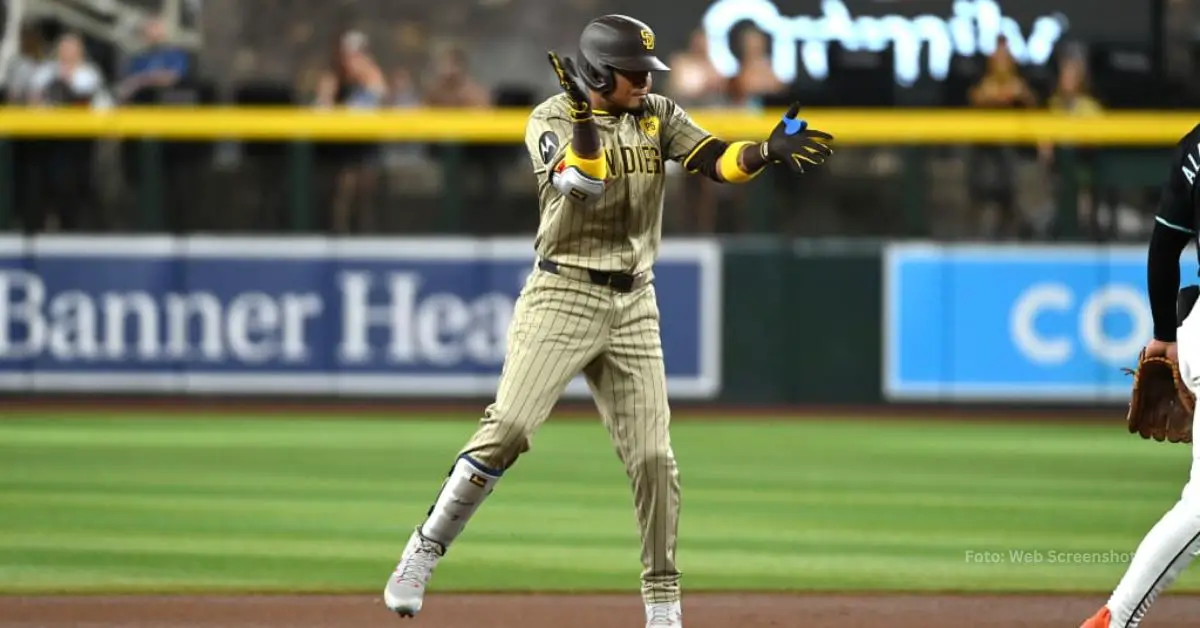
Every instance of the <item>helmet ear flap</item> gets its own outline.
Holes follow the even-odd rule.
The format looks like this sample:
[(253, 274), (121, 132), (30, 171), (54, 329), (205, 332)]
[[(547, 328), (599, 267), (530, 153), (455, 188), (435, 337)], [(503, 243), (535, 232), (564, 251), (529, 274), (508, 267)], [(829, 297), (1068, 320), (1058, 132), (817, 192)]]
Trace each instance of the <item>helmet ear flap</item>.
[(615, 78), (613, 70), (610, 68), (602, 68), (597, 70), (600, 78), (597, 89), (598, 92), (605, 95), (611, 92), (615, 87)]
[(580, 54), (576, 65), (583, 80), (588, 87), (602, 94), (606, 94), (612, 90), (615, 84), (615, 78), (611, 69), (594, 66), (583, 54)]

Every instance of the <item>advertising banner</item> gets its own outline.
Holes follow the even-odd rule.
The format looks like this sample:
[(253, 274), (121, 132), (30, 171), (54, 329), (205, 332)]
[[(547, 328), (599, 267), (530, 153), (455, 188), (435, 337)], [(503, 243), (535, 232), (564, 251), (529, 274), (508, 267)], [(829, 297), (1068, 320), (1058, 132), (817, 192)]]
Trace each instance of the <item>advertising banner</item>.
[[(535, 261), (531, 243), (525, 239), (471, 239), (175, 238), (145, 237), (0, 237), (0, 389), (15, 391), (149, 392), (450, 397), (491, 396), (500, 372), (514, 302)], [(678, 241), (665, 244), (655, 272), (670, 393), (681, 398), (710, 398), (720, 389), (721, 261), (719, 245), (709, 241)], [(590, 394), (581, 379), (566, 391), (571, 398)]]
[[(883, 376), (885, 397), (897, 400), (1036, 401), (1128, 401), (1131, 380), (1119, 369), (1135, 365), (1139, 351), (1152, 336), (1153, 325), (1146, 292), (1146, 250), (1144, 246), (955, 246), (898, 244), (887, 247), (884, 258), (884, 325)], [(1196, 256), (1190, 248), (1180, 262), (1184, 284), (1197, 282)]]
[(939, 0), (902, 1), (856, 0), (687, 0), (645, 6), (624, 0), (616, 4), (651, 23), (665, 51), (686, 49), (690, 31), (700, 28), (707, 36), (709, 57), (721, 75), (732, 77), (740, 70), (741, 48), (739, 32), (750, 24), (768, 36), (771, 63), (776, 75), (787, 83), (801, 76), (821, 82), (830, 75), (830, 53), (835, 46), (849, 52), (876, 53), (892, 47), (894, 78), (897, 85), (908, 86), (923, 77), (943, 81), (949, 76), (954, 59), (991, 54), (999, 36), (1005, 37), (1019, 66), (1038, 67), (1051, 63), (1055, 47), (1070, 41), (1097, 44), (1149, 45), (1155, 38), (1154, 3), (1119, 0)]

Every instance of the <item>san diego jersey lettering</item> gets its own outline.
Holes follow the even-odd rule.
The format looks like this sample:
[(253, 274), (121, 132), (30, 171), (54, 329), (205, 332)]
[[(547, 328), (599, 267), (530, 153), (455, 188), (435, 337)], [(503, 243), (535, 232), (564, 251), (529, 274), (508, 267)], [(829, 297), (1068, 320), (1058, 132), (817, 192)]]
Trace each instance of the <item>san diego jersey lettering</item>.
[(537, 255), (564, 265), (634, 274), (649, 271), (657, 257), (661, 240), (666, 161), (681, 162), (711, 135), (693, 122), (685, 112), (664, 96), (651, 94), (646, 98), (643, 112), (639, 114), (610, 115), (600, 111), (595, 114), (609, 174), (602, 197), (593, 204), (585, 206), (561, 194), (550, 182), (549, 173), (562, 159), (571, 141), (572, 127), (565, 95), (557, 95), (546, 100), (532, 111), (526, 132), (526, 143), (538, 184), (541, 223), (535, 241)]

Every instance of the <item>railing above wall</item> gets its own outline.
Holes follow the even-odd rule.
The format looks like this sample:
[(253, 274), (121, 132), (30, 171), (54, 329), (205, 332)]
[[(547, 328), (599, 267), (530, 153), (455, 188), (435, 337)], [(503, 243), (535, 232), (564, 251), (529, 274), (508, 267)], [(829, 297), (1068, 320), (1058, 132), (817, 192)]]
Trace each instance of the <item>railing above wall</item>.
[[(120, 144), (121, 161), (133, 171), (121, 197), (107, 204), (120, 218), (99, 220), (98, 230), (143, 232), (242, 229), (271, 232), (321, 232), (331, 204), (324, 189), (333, 186), (321, 172), (345, 158), (347, 145), (406, 146), (425, 164), (395, 186), (401, 192), (390, 200), (369, 200), (384, 218), (406, 216), (391, 232), (411, 234), (429, 232), (487, 234), (526, 232), (536, 190), (522, 153), (529, 109), (425, 109), (362, 111), (295, 108), (180, 107), (164, 108), (132, 107), (104, 111), (0, 108), (0, 229), (19, 227), (16, 185), (35, 165), (19, 146), (49, 139), (93, 139)], [(846, 227), (843, 234), (901, 237), (949, 237), (950, 222), (974, 210), (942, 192), (949, 188), (942, 169), (949, 163), (958, 167), (956, 186), (972, 168), (957, 157), (985, 144), (1031, 147), (1043, 143), (1055, 144), (1053, 188), (1045, 200), (1055, 215), (1045, 235), (1054, 239), (1113, 237), (1112, 226), (1081, 225), (1082, 192), (1100, 188), (1141, 191), (1161, 185), (1173, 145), (1200, 120), (1200, 112), (1127, 112), (1078, 117), (1042, 112), (992, 112), (961, 110), (878, 110), (814, 108), (802, 111), (813, 126), (835, 134), (835, 146), (848, 148), (825, 172), (802, 181), (771, 171), (741, 197), (735, 232), (814, 234), (795, 222), (820, 215)], [(730, 139), (765, 139), (784, 111), (696, 109), (688, 113), (710, 133)], [(240, 168), (248, 161), (224, 160), (229, 154), (262, 157), (254, 168)], [(251, 189), (265, 196), (257, 201), (223, 192)], [(248, 174), (237, 180), (206, 176), (235, 170)], [(238, 222), (253, 212), (253, 226)], [(692, 210), (693, 202), (667, 204)], [(466, 170), (483, 177), (463, 177)], [(80, 201), (92, 207), (95, 197)], [(866, 219), (867, 233), (857, 224)]]
[[(0, 136), (53, 137), (146, 137), (169, 139), (303, 140), (522, 143), (529, 113), (528, 109), (421, 109), (386, 111), (330, 111), (290, 108), (131, 108), (106, 111), (43, 110), (0, 108)], [(1070, 116), (1045, 112), (993, 112), (962, 110), (893, 110), (813, 109), (802, 112), (811, 125), (834, 134), (836, 144), (1010, 144), (1048, 142), (1110, 146), (1170, 146), (1200, 121), (1200, 112), (1156, 111), (1110, 113), (1096, 116)], [(703, 110), (692, 111), (694, 121), (716, 135), (731, 138), (758, 138), (766, 136), (784, 111)]]

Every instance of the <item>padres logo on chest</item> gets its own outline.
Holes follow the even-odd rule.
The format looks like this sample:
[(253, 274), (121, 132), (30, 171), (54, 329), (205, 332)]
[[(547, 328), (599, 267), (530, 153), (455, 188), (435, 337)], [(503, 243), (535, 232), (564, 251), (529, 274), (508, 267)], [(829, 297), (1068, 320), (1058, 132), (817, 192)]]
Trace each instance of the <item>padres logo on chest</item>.
[(638, 120), (639, 127), (648, 137), (653, 138), (657, 137), (660, 127), (660, 123), (657, 116), (649, 115), (643, 117)]

